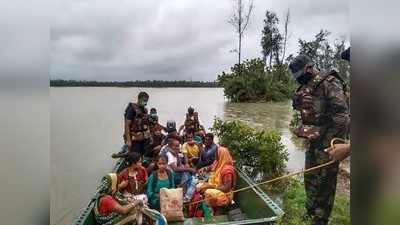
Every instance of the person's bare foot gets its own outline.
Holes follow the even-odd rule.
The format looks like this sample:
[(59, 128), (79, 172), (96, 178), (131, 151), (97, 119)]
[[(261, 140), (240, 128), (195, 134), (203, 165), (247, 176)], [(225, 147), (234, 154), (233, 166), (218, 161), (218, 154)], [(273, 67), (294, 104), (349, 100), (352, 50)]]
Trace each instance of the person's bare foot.
[(110, 156), (113, 158), (121, 158), (125, 157), (130, 153), (124, 150), (122, 151), (121, 151), (117, 153), (114, 153)]

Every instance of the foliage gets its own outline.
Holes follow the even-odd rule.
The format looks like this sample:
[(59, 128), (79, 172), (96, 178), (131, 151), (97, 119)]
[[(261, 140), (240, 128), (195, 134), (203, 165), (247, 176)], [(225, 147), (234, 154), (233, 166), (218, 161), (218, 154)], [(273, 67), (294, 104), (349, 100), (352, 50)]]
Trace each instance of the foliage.
[[(319, 68), (325, 71), (329, 71), (335, 68), (343, 78), (349, 80), (350, 70), (350, 64), (346, 61), (341, 58), (341, 54), (346, 48), (345, 41), (344, 39), (336, 40), (333, 44), (333, 46), (329, 43), (327, 39), (331, 33), (325, 30), (321, 30), (317, 35), (316, 33), (314, 40), (308, 41), (303, 40), (299, 38), (299, 54), (304, 54), (310, 57), (316, 64)], [(294, 56), (290, 56), (291, 59)]]
[(190, 81), (161, 81), (157, 80), (149, 81), (151, 80), (143, 81), (97, 81), (75, 80), (64, 80), (58, 79), (56, 80), (50, 80), (50, 86), (53, 87), (110, 87), (218, 87), (217, 82)]
[(266, 17), (264, 20), (264, 27), (262, 33), (261, 43), (263, 58), (266, 65), (269, 60), (269, 66), (271, 68), (273, 60), (277, 64), (281, 64), (280, 57), (279, 57), (283, 46), (282, 43), (283, 37), (280, 33), (278, 28), (279, 20), (275, 13), (270, 11), (266, 11)]
[(301, 183), (294, 179), (290, 179), (287, 186), (285, 191), (283, 194), (283, 209), (285, 213), (284, 215), (277, 224), (280, 225), (309, 225), (311, 222), (303, 218), (306, 212), (305, 207), (305, 201), (306, 197), (304, 187)]
[[(306, 197), (304, 189), (304, 184), (299, 181), (294, 179), (290, 179), (287, 187), (283, 195), (283, 210), (285, 211), (285, 215), (282, 217), (278, 223), (278, 225), (306, 225), (310, 224), (308, 220), (303, 220), (303, 216), (304, 216), (306, 212), (305, 207), (305, 203)], [(337, 193), (329, 224), (332, 225), (350, 225), (350, 201), (348, 197), (341, 193)]]
[(281, 138), (280, 133), (274, 130), (257, 130), (243, 122), (239, 121), (226, 121), (216, 118), (211, 129), (219, 139), (219, 143), (224, 146), (228, 147), (231, 151), (235, 159), (245, 170), (252, 177), (258, 177), (261, 179), (276, 177), (281, 175), (284, 173), (285, 165), (288, 159), (288, 155), (287, 150), (281, 142)]
[(298, 127), (300, 125), (301, 121), (300, 112), (296, 110), (296, 111), (293, 112), (292, 117), (292, 118), (289, 125), (290, 129), (294, 129)]
[(240, 64), (236, 64), (231, 68), (231, 72), (229, 73), (222, 72), (222, 74), (218, 76), (217, 80), (220, 85), (224, 87), (224, 93), (227, 98), (233, 102), (244, 102), (267, 101), (282, 101), (290, 98), (295, 88), (295, 84), (294, 81), (289, 73), (286, 65), (276, 65), (271, 69), (265, 69), (265, 62), (257, 57), (256, 59), (247, 60)]

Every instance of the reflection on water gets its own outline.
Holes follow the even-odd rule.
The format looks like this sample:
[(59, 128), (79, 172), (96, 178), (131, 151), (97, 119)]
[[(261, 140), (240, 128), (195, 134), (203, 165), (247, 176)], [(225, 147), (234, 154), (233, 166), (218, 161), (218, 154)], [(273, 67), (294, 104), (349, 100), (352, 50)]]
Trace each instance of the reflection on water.
[(272, 128), (282, 130), (287, 129), (291, 118), (291, 111), (288, 105), (290, 103), (286, 102), (284, 103), (226, 103), (224, 113), (224, 117), (228, 119), (237, 119), (245, 121), (257, 127), (264, 128)]
[(238, 119), (247, 122), (253, 126), (263, 129), (276, 129), (280, 131), (282, 135), (282, 142), (287, 148), (289, 155), (289, 160), (287, 164), (287, 169), (290, 171), (298, 170), (303, 168), (304, 160), (304, 154), (301, 150), (302, 150), (301, 144), (292, 141), (292, 135), (289, 129), (290, 119), (291, 121), (292, 115), (291, 102), (284, 102), (282, 103), (226, 103), (224, 111), (224, 119)]
[(296, 170), (302, 168), (304, 161), (304, 153), (298, 150), (291, 140), (291, 135), (288, 129), (292, 111), (289, 102), (283, 103), (251, 103), (237, 104), (227, 103), (223, 96), (223, 89), (217, 88), (112, 88), (101, 87), (103, 88), (50, 88), (51, 103), (50, 128), (51, 133), (50, 154), (50, 174), (51, 224), (70, 224), (89, 200), (101, 178), (104, 174), (110, 171), (116, 160), (110, 159), (110, 154), (118, 150), (122, 144), (123, 120), (123, 111), (129, 101), (135, 101), (137, 94), (143, 90), (148, 92), (150, 96), (148, 108), (156, 107), (159, 114), (160, 122), (164, 124), (169, 119), (176, 120), (178, 127), (184, 122), (185, 114), (188, 106), (193, 106), (199, 113), (201, 121), (206, 128), (211, 127), (215, 116), (230, 119), (239, 119), (261, 128), (276, 128), (282, 133), (282, 141), (289, 151), (288, 170)]

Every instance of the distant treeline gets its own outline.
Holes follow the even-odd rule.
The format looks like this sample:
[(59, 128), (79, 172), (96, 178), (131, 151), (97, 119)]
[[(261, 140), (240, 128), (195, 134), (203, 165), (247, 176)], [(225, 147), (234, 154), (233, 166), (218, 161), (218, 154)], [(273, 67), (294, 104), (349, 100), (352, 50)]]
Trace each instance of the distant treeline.
[(219, 87), (217, 82), (203, 81), (184, 81), (186, 80), (176, 81), (151, 80), (143, 81), (97, 81), (75, 80), (66, 80), (58, 79), (56, 80), (50, 80), (50, 86), (53, 87)]

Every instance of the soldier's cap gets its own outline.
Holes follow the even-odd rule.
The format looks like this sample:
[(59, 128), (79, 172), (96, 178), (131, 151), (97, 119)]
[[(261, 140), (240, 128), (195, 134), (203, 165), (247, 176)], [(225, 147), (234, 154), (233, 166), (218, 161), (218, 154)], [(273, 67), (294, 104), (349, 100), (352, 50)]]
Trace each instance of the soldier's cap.
[(289, 67), (290, 70), (294, 78), (296, 79), (302, 75), (304, 67), (309, 63), (312, 63), (312, 61), (308, 56), (304, 55), (299, 55), (296, 57), (290, 62)]

